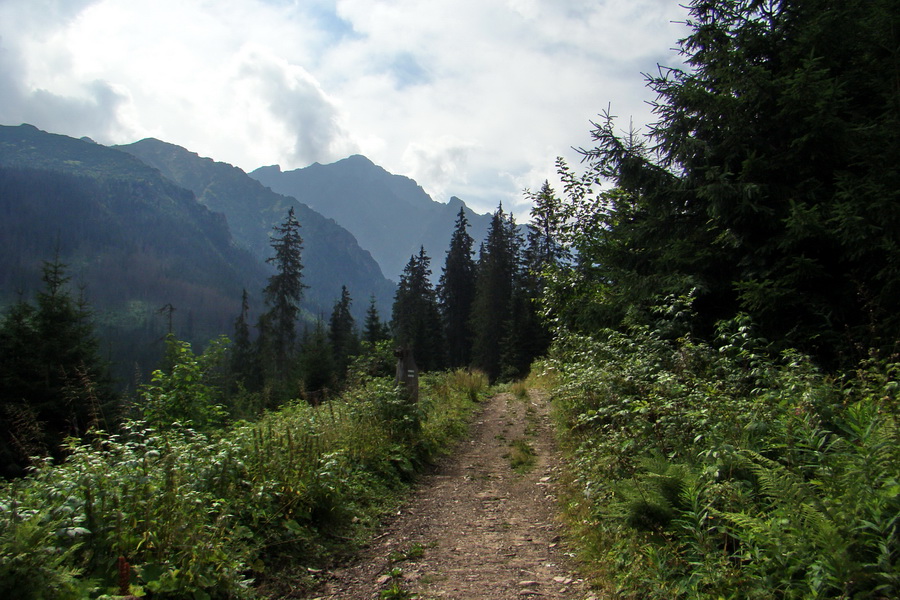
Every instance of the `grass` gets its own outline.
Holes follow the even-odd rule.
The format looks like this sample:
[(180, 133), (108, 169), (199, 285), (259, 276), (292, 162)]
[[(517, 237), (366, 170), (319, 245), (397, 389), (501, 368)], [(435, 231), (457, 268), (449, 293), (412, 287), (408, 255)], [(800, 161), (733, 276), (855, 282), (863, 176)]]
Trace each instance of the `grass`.
[(528, 397), (528, 393), (529, 387), (526, 381), (522, 381), (520, 380), (510, 385), (510, 392), (517, 398), (521, 400), (526, 400)]
[(414, 561), (419, 560), (425, 556), (425, 547), (417, 543), (404, 550), (396, 550), (390, 553), (388, 557), (391, 563), (395, 563), (409, 561)]
[[(134, 595), (151, 594), (155, 599), (195, 597), (242, 598), (293, 593), (307, 584), (309, 570), (324, 569), (363, 544), (383, 513), (395, 505), (420, 468), (425, 468), (465, 433), (478, 402), (490, 392), (486, 378), (476, 373), (457, 372), (424, 376), (420, 381), (420, 403), (411, 406), (395, 391), (391, 381), (373, 380), (315, 408), (299, 400), (268, 414), (254, 424), (243, 423), (203, 433), (179, 426), (161, 432), (142, 422), (132, 422), (115, 435), (97, 432), (86, 444), (72, 444), (69, 459), (60, 465), (47, 463), (23, 479), (0, 484), (0, 597), (35, 598), (84, 598), (117, 593), (121, 588), (116, 559), (127, 556), (126, 584)], [(412, 547), (405, 552), (408, 560), (423, 551)]]
[(507, 458), (512, 469), (518, 473), (523, 474), (530, 472), (536, 464), (536, 452), (527, 440), (522, 438), (511, 441), (510, 445), (510, 451), (503, 457)]

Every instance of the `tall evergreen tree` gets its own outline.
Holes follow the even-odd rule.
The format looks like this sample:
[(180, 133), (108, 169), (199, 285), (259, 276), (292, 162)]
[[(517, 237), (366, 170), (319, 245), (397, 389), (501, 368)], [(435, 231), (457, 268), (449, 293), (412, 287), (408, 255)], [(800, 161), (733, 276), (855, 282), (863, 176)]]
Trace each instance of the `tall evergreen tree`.
[(259, 321), (259, 354), (263, 370), (267, 375), (266, 379), (276, 382), (284, 382), (288, 378), (292, 360), (295, 354), (296, 327), (303, 291), (306, 287), (302, 282), (303, 269), (302, 258), (303, 241), (300, 232), (300, 224), (295, 217), (293, 207), (291, 207), (285, 220), (281, 225), (275, 227), (271, 244), (275, 254), (266, 261), (274, 266), (277, 272), (269, 277), (267, 286), (263, 290), (264, 299), (268, 310), (261, 315)]
[(395, 339), (399, 344), (411, 348), (418, 367), (426, 371), (444, 368), (445, 364), (442, 325), (435, 291), (431, 283), (430, 259), (422, 246), (418, 255), (413, 255), (403, 271), (393, 305), (393, 323)]
[(378, 342), (390, 339), (390, 331), (388, 325), (381, 320), (376, 303), (376, 299), (373, 294), (370, 298), (369, 308), (367, 310), (364, 324), (363, 341), (373, 345)]
[(501, 205), (494, 214), (477, 263), (475, 296), (472, 304), (471, 326), (473, 333), (472, 365), (486, 372), (492, 380), (501, 376), (502, 367), (503, 341), (508, 335), (508, 330), (513, 324), (510, 320), (510, 311), (516, 282), (521, 266), (521, 239), (513, 216), (504, 212)]
[(352, 300), (346, 286), (342, 286), (341, 298), (335, 304), (330, 318), (328, 335), (334, 357), (335, 370), (338, 377), (343, 378), (346, 373), (351, 357), (358, 354), (359, 338), (356, 330), (355, 321), (350, 311)]
[(30, 453), (60, 455), (60, 447), (66, 436), (82, 436), (92, 426), (108, 428), (116, 421), (116, 398), (106, 364), (101, 360), (87, 305), (81, 297), (75, 299), (68, 289), (69, 278), (65, 274), (66, 265), (56, 260), (43, 263), (44, 288), (38, 293), (34, 307), (23, 300), (13, 307), (0, 326), (0, 406), (2, 470), (7, 474), (14, 474), (26, 465)]
[(475, 266), (473, 245), (474, 241), (468, 232), (469, 224), (462, 207), (460, 208), (451, 238), (437, 292), (447, 346), (448, 363), (451, 368), (466, 366), (470, 363), (472, 340), (470, 325), (471, 310), (475, 294)]
[(306, 395), (308, 401), (314, 404), (318, 404), (327, 390), (334, 387), (336, 382), (336, 376), (334, 356), (327, 332), (322, 321), (318, 320), (312, 330), (305, 332), (298, 359), (299, 378), (302, 383), (302, 390)]
[(527, 241), (522, 254), (522, 266), (515, 277), (501, 356), (502, 370), (501, 376), (505, 378), (518, 378), (527, 375), (532, 362), (547, 351), (552, 338), (550, 329), (540, 314), (539, 302), (543, 295), (545, 277), (553, 277), (559, 268), (570, 261), (572, 255), (562, 241), (566, 224), (566, 219), (561, 202), (546, 180), (537, 194), (526, 192), (526, 197), (532, 201), (531, 220), (527, 227)]
[(646, 141), (618, 136), (612, 118), (603, 119), (593, 133), (597, 146), (584, 152), (595, 174), (610, 176), (621, 190), (603, 216), (604, 226), (596, 229), (598, 242), (612, 245), (601, 251), (604, 269), (596, 275), (617, 287), (596, 295), (601, 305), (618, 297), (632, 306), (653, 302), (668, 294), (694, 294), (700, 332), (710, 332), (715, 321), (741, 310), (752, 315), (762, 335), (811, 352), (827, 362), (852, 358), (856, 348), (878, 347), (892, 352), (900, 335), (900, 211), (896, 210), (900, 196), (900, 95), (897, 91), (900, 56), (896, 42), (900, 16), (894, 0), (812, 0), (804, 2), (761, 2), (757, 0), (696, 0), (690, 4), (689, 35), (679, 43), (687, 69), (663, 69), (648, 81), (658, 98), (654, 108), (658, 119)]
[(260, 383), (259, 378), (259, 366), (257, 362), (257, 356), (251, 338), (249, 320), (249, 297), (246, 289), (242, 291), (241, 310), (234, 324), (234, 338), (230, 353), (230, 371), (235, 383), (255, 390)]
[(571, 259), (571, 252), (563, 242), (567, 221), (566, 210), (546, 179), (538, 193), (526, 192), (526, 198), (532, 202), (531, 219), (528, 225), (527, 242), (525, 253), (527, 268), (540, 276), (545, 270), (567, 262)]

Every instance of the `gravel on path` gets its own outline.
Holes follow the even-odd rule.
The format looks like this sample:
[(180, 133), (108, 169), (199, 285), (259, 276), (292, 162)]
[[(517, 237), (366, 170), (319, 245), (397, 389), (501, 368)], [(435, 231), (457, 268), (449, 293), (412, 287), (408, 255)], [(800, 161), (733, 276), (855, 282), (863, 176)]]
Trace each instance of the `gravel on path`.
[[(545, 394), (533, 390), (524, 399), (505, 392), (489, 399), (472, 425), (470, 435), (434, 473), (424, 477), (412, 495), (354, 564), (330, 573), (316, 597), (322, 600), (369, 600), (375, 598), (437, 600), (518, 600), (529, 598), (560, 600), (597, 600), (575, 573), (574, 562), (564, 547), (556, 497), (560, 464)], [(512, 468), (517, 457), (526, 462), (532, 449), (534, 465)]]

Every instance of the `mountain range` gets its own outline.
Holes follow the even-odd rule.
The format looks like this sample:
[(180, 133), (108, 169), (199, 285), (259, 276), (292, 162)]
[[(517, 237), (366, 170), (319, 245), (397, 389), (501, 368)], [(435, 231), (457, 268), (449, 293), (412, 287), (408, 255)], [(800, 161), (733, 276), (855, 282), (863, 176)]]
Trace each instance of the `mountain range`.
[(271, 256), (270, 235), (274, 227), (283, 221), (290, 206), (294, 207), (304, 241), (303, 260), (304, 265), (305, 303), (311, 312), (328, 317), (333, 304), (341, 297), (341, 286), (345, 284), (355, 300), (356, 316), (361, 319), (373, 295), (382, 314), (389, 314), (395, 287), (383, 274), (378, 264), (345, 228), (294, 198), (277, 194), (234, 166), (202, 157), (181, 147), (151, 138), (128, 145), (113, 147), (138, 158), (178, 185), (193, 192), (199, 202), (211, 210), (224, 215), (235, 241), (246, 248), (261, 262)]
[(271, 255), (270, 234), (292, 205), (302, 228), (306, 315), (327, 317), (344, 284), (351, 293), (359, 322), (372, 296), (383, 318), (389, 317), (395, 286), (383, 273), (398, 279), (405, 263), (423, 245), (432, 257), (436, 280), (459, 208), (466, 211), (475, 240), (483, 239), (491, 217), (472, 213), (457, 197), (446, 204), (433, 201), (412, 179), (391, 174), (360, 155), (330, 164), (283, 172), (277, 167), (264, 167), (251, 174), (159, 140), (147, 139), (128, 145), (111, 147), (23, 126), (0, 126), (0, 307), (38, 290), (41, 261), (59, 257), (95, 309), (98, 327), (112, 357), (145, 371), (159, 355), (159, 342), (170, 325), (179, 337), (201, 344), (218, 334), (230, 334), (243, 287), (250, 293), (253, 312), (261, 310), (259, 294), (272, 270), (264, 261)]
[(458, 198), (452, 197), (448, 203), (435, 202), (413, 179), (390, 173), (363, 156), (355, 155), (325, 166), (317, 163), (301, 169), (282, 171), (279, 166), (262, 167), (251, 172), (251, 176), (278, 193), (297, 198), (325, 216), (333, 219), (349, 230), (380, 264), (385, 274), (396, 281), (411, 257), (423, 246), (431, 259), (434, 278), (439, 277), (459, 209), (464, 210), (470, 226), (469, 233), (477, 242), (485, 238), (491, 219), (490, 215), (477, 215)]
[(0, 127), (0, 303), (5, 306), (22, 298), (28, 300), (40, 286), (41, 262), (57, 260), (66, 265), (66, 272), (94, 311), (94, 321), (109, 357), (118, 364), (117, 376), (128, 379), (136, 369), (144, 374), (159, 361), (163, 338), (169, 328), (181, 338), (201, 345), (218, 334), (231, 334), (232, 324), (239, 312), (242, 289), (260, 290), (268, 275), (263, 263), (233, 241), (225, 217), (198, 203), (193, 194), (162, 176), (160, 172), (130, 155), (92, 142), (47, 133), (25, 125), (17, 127)]

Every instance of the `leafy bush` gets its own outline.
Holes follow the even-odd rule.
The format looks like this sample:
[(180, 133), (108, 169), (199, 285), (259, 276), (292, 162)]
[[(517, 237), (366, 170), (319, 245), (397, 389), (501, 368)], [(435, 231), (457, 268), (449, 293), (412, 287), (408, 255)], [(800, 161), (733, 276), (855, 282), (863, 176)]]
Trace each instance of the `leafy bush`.
[(190, 343), (178, 340), (170, 334), (167, 338), (166, 361), (170, 364), (170, 368), (157, 370), (152, 373), (151, 382), (142, 386), (141, 395), (142, 404), (141, 409), (144, 419), (155, 428), (162, 429), (173, 423), (185, 424), (204, 430), (221, 426), (225, 423), (227, 412), (224, 406), (220, 404), (223, 386), (217, 380), (219, 367), (223, 362), (228, 340), (224, 336), (214, 340), (202, 355), (196, 356), (191, 349)]
[(640, 327), (627, 334), (605, 331), (592, 337), (570, 335), (559, 338), (544, 369), (552, 374), (558, 417), (575, 472), (574, 493), (567, 503), (587, 553), (608, 582), (609, 592), (620, 598), (885, 598), (900, 595), (900, 447), (897, 423), (897, 365), (872, 362), (851, 377), (829, 378), (818, 372), (803, 356), (787, 351), (776, 360), (766, 357), (745, 318), (721, 326), (721, 349), (686, 340), (665, 340)]
[[(47, 462), (28, 477), (0, 485), (0, 596), (22, 598), (84, 598), (123, 593), (156, 598), (252, 598), (261, 586), (266, 593), (279, 593), (279, 586), (302, 585), (295, 574), (299, 567), (321, 568), (349, 549), (394, 501), (418, 468), (444, 449), (463, 429), (473, 408), (471, 385), (458, 384), (461, 375), (446, 374), (422, 378), (419, 405), (406, 404), (389, 379), (371, 380), (316, 408), (298, 400), (252, 424), (238, 424), (229, 429), (213, 429), (209, 420), (203, 433), (171, 422), (163, 430), (142, 421), (129, 421), (117, 435), (96, 432), (89, 443), (70, 443), (68, 460), (58, 466)], [(199, 380), (176, 366), (171, 377), (154, 381), (154, 390), (165, 390), (165, 401), (193, 391)], [(195, 357), (181, 353), (178, 364), (200, 369)], [(192, 417), (203, 414), (203, 406), (194, 406)]]

